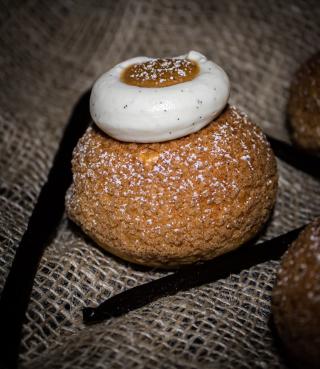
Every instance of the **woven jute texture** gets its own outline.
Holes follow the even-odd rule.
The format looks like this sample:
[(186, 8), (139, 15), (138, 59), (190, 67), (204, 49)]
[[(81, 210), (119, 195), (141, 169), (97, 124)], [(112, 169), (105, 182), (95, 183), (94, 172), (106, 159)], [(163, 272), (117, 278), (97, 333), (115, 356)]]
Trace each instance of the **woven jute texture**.
[[(0, 4), (0, 51), (0, 202), (0, 289), (2, 289), (14, 255), (50, 166), (71, 111), (80, 96), (101, 73), (118, 62), (137, 55), (164, 56), (179, 55), (191, 49), (198, 50), (224, 67), (232, 82), (231, 102), (245, 112), (268, 133), (283, 140), (288, 140), (285, 111), (290, 82), (297, 67), (316, 52), (320, 44), (320, 1), (291, 1), (239, 0), (229, 1), (153, 0), (133, 1), (11, 0)], [(64, 218), (54, 238), (47, 248), (37, 274), (24, 326), (20, 368), (230, 368), (285, 368), (285, 363), (277, 348), (270, 325), (270, 297), (276, 273), (277, 262), (266, 262), (229, 278), (165, 298), (125, 316), (87, 327), (81, 321), (81, 309), (86, 305), (94, 306), (116, 293), (169, 273), (137, 267), (121, 261), (102, 251)], [(272, 219), (261, 239), (267, 239), (306, 223), (320, 213), (320, 187), (317, 181), (278, 160), (280, 174), (278, 199)]]

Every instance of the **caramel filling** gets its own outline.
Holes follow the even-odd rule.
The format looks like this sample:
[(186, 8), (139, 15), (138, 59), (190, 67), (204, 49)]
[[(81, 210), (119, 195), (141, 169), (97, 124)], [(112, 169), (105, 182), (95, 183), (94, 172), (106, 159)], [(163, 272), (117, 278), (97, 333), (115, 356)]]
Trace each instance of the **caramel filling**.
[(199, 67), (196, 62), (186, 59), (156, 59), (154, 60), (139, 64), (134, 64), (128, 67), (122, 72), (121, 81), (129, 85), (152, 88), (157, 87), (164, 87), (173, 85), (192, 80), (196, 77), (199, 72)]

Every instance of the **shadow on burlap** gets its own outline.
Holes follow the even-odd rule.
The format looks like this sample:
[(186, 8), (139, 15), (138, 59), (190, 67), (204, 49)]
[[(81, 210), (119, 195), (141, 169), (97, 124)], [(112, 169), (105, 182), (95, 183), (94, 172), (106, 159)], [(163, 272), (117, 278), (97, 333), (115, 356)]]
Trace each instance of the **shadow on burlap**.
[[(76, 101), (101, 73), (120, 61), (139, 54), (154, 56), (178, 55), (192, 49), (202, 52), (224, 67), (232, 81), (231, 103), (240, 107), (268, 133), (280, 139), (288, 140), (285, 124), (285, 109), (290, 81), (299, 64), (313, 54), (320, 43), (320, 9), (318, 1), (190, 1), (90, 1), (63, 1), (48, 2), (15, 0), (0, 8), (0, 83), (0, 195), (1, 203), (0, 226), (0, 284), (2, 288), (17, 246), (26, 227), (38, 194), (45, 180), (65, 124)], [(165, 272), (140, 268), (120, 261), (100, 250), (64, 218), (56, 236), (46, 251), (37, 274), (23, 332), (20, 368), (170, 368), (286, 368), (276, 347), (270, 326), (270, 299), (277, 263), (267, 262), (226, 279), (163, 299), (123, 317), (88, 327), (81, 323), (81, 308), (86, 305), (94, 305), (125, 289), (162, 276)], [(263, 238), (270, 238), (307, 222), (320, 213), (320, 189), (317, 181), (278, 160), (280, 175), (280, 190), (273, 217)]]

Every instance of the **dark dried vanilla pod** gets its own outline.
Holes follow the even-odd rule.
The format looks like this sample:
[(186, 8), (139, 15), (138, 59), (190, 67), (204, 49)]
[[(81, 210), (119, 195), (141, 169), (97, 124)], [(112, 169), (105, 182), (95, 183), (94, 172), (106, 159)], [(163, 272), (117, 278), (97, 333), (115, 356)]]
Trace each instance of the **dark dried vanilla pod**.
[(0, 362), (0, 368), (12, 369), (17, 366), (22, 327), (36, 271), (44, 250), (61, 219), (64, 211), (64, 199), (66, 191), (72, 181), (71, 164), (72, 151), (78, 140), (82, 136), (90, 121), (89, 108), (89, 91), (80, 98), (74, 109), (65, 130), (46, 181), (42, 188), (28, 224), (27, 229), (17, 249), (15, 257), (3, 290), (0, 301), (0, 345), (1, 349)]
[(287, 249), (288, 245), (295, 239), (304, 227), (300, 227), (282, 235), (256, 245), (251, 242), (240, 248), (209, 261), (202, 263), (186, 267), (172, 274), (133, 288), (118, 294), (110, 298), (95, 308), (88, 307), (83, 309), (83, 319), (85, 323), (92, 323), (101, 321), (113, 317), (117, 317), (144, 306), (162, 297), (173, 295), (180, 291), (184, 291), (204, 284), (213, 282), (219, 279), (225, 278), (234, 273), (238, 273), (257, 264), (272, 260), (278, 260)]
[(267, 138), (276, 156), (280, 159), (299, 170), (304, 172), (316, 178), (320, 179), (320, 157), (316, 155), (306, 152), (292, 145), (267, 135)]

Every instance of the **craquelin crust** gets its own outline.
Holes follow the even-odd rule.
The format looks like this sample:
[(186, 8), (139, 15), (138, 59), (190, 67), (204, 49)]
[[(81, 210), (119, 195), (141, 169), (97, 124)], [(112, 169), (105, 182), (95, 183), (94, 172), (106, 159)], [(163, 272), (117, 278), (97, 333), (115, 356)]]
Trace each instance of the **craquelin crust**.
[(318, 218), (302, 232), (296, 241), (292, 244), (282, 260), (280, 269), (278, 275), (277, 282), (273, 292), (273, 300), (272, 309), (274, 316), (274, 321), (280, 336), (293, 362), (295, 367), (306, 368), (320, 368), (320, 218)]
[(277, 174), (275, 157), (262, 131), (234, 108), (228, 107), (217, 119), (201, 130), (188, 136), (167, 142), (147, 144), (126, 143), (114, 140), (92, 125), (81, 139), (74, 151), (72, 164), (73, 168), (73, 183), (67, 194), (66, 206), (68, 215), (92, 238), (102, 247), (112, 253), (132, 262), (152, 266), (169, 267), (212, 258), (237, 247), (256, 235), (268, 218), (275, 202), (277, 187)]
[(318, 53), (305, 63), (301, 67), (297, 72), (291, 85), (290, 94), (288, 105), (288, 115), (293, 141), (302, 148), (309, 151), (320, 151), (320, 53)]

